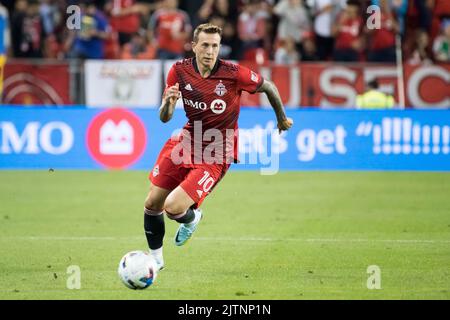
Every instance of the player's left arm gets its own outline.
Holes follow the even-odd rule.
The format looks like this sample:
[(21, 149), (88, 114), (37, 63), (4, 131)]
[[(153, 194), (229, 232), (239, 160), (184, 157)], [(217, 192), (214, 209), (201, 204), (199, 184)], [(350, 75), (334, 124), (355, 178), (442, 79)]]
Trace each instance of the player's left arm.
[(277, 88), (273, 82), (265, 79), (263, 79), (263, 82), (256, 92), (264, 92), (268, 98), (269, 101), (276, 114), (278, 124), (277, 125), (280, 133), (287, 130), (291, 128), (293, 124), (293, 120), (287, 117), (285, 113), (281, 98)]

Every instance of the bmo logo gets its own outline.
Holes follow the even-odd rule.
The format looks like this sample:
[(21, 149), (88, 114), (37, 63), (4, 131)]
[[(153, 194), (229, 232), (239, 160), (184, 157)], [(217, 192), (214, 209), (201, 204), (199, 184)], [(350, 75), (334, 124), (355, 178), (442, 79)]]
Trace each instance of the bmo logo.
[(215, 100), (211, 102), (210, 108), (214, 114), (220, 114), (224, 112), (226, 108), (226, 102), (221, 99), (215, 99)]
[(0, 154), (38, 154), (42, 152), (54, 155), (61, 155), (70, 151), (74, 143), (74, 133), (72, 129), (67, 123), (59, 121), (54, 121), (43, 123), (35, 121), (27, 122), (23, 128), (18, 128), (14, 122), (0, 122), (0, 134), (1, 138), (0, 145)]
[(205, 110), (207, 109), (207, 104), (205, 102), (201, 102), (193, 101), (189, 99), (184, 98), (184, 103), (185, 105), (190, 106), (196, 109)]
[(145, 149), (146, 143), (146, 131), (144, 126), (140, 119), (131, 112), (124, 109), (111, 109), (101, 113), (94, 118), (90, 124), (87, 131), (87, 144), (89, 152), (94, 159), (105, 167), (118, 169), (127, 167), (138, 160), (142, 155)]

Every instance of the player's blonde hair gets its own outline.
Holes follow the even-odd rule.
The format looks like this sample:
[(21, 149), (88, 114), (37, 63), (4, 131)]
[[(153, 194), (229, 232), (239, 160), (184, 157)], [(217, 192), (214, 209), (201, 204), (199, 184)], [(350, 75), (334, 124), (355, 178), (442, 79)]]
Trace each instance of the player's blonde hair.
[(222, 28), (218, 26), (209, 23), (205, 23), (196, 27), (193, 34), (193, 42), (196, 43), (198, 42), (198, 37), (201, 32), (203, 32), (209, 34), (214, 34), (216, 33), (220, 35), (221, 38), (222, 36)]

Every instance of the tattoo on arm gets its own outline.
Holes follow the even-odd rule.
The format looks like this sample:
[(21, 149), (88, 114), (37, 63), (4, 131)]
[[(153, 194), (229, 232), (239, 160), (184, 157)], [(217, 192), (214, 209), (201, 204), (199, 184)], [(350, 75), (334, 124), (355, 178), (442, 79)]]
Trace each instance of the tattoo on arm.
[(274, 83), (268, 80), (264, 79), (264, 81), (260, 88), (256, 91), (259, 92), (264, 92), (267, 96), (271, 105), (275, 112), (278, 121), (284, 120), (287, 118), (286, 117), (283, 106), (282, 101), (277, 88)]
[(164, 99), (160, 108), (160, 120), (164, 123), (168, 122), (172, 117), (174, 111), (175, 105), (175, 104), (172, 105), (169, 101), (169, 99)]

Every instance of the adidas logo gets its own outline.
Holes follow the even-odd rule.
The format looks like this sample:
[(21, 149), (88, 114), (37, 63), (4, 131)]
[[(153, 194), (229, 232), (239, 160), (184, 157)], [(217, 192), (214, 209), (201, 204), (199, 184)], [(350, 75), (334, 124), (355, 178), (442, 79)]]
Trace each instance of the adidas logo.
[(186, 90), (193, 91), (192, 86), (188, 83), (185, 87)]
[(202, 197), (203, 191), (201, 190), (197, 190), (197, 193), (199, 197)]

